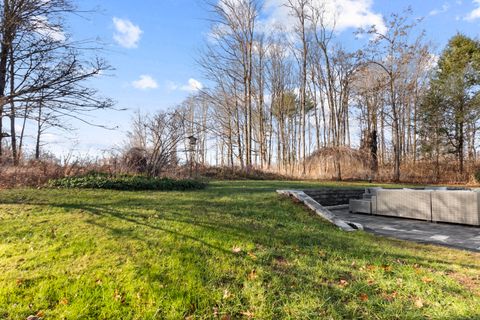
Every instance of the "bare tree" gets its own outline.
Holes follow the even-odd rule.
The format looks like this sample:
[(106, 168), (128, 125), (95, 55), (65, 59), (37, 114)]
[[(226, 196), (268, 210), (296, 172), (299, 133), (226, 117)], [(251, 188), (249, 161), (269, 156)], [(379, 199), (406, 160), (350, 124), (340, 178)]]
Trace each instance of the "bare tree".
[[(87, 80), (111, 69), (105, 61), (89, 54), (97, 49), (93, 43), (73, 41), (66, 31), (65, 16), (78, 11), (69, 0), (5, 0), (0, 3), (2, 13), (0, 26), (2, 38), (0, 57), (0, 132), (3, 125), (1, 118), (7, 115), (10, 119), (10, 133), (13, 163), (18, 164), (20, 152), (17, 142), (16, 119), (22, 113), (24, 121), (35, 106), (41, 106), (43, 115), (52, 115), (57, 120), (72, 117), (85, 122), (89, 122), (85, 115), (90, 111), (105, 108), (110, 108), (114, 105), (111, 100), (100, 97), (97, 90), (85, 86)], [(2, 144), (0, 139), (0, 154)], [(48, 108), (50, 112), (43, 112)], [(43, 131), (37, 128), (38, 133)]]
[(177, 154), (181, 142), (185, 140), (185, 115), (179, 110), (174, 110), (170, 111), (161, 111), (151, 116), (137, 113), (132, 122), (132, 130), (129, 134), (129, 139), (126, 146), (125, 156), (129, 165), (138, 170), (141, 170), (150, 176), (160, 176), (167, 168), (177, 166)]
[(306, 174), (306, 110), (307, 98), (306, 94), (307, 86), (307, 72), (309, 44), (308, 34), (309, 26), (309, 8), (310, 0), (288, 0), (287, 6), (291, 9), (291, 14), (296, 18), (295, 32), (297, 35), (299, 42), (299, 47), (293, 52), (296, 53), (296, 58), (300, 67), (300, 77), (299, 81), (300, 87), (299, 93), (300, 113), (300, 124), (299, 128), (300, 134), (300, 154), (299, 158), (301, 159), (302, 167), (302, 174)]
[[(260, 8), (260, 3), (256, 0), (221, 0), (210, 5), (215, 16), (212, 34), (215, 44), (210, 46), (203, 61), (202, 66), (207, 66), (206, 62), (214, 56), (227, 63), (221, 65), (225, 67), (222, 73), (227, 73), (229, 77), (233, 78), (229, 85), (233, 85), (235, 93), (234, 95), (237, 99), (237, 88), (241, 86), (242, 97), (236, 100), (238, 107), (242, 107), (243, 117), (243, 133), (245, 144), (245, 163), (247, 169), (252, 166), (253, 134), (253, 53), (255, 30), (257, 20)], [(207, 68), (212, 68), (209, 64)], [(228, 67), (230, 64), (233, 68)]]
[(393, 13), (387, 23), (387, 32), (380, 32), (374, 27), (366, 32), (372, 36), (369, 46), (365, 51), (366, 55), (366, 63), (371, 63), (376, 65), (384, 71), (386, 78), (388, 94), (387, 97), (389, 112), (384, 114), (390, 115), (389, 120), (392, 130), (392, 138), (394, 165), (393, 180), (397, 182), (400, 181), (400, 173), (402, 157), (402, 116), (404, 111), (405, 105), (401, 99), (402, 85), (406, 72), (410, 72), (409, 66), (413, 58), (423, 35), (422, 32), (416, 41), (411, 42), (408, 37), (410, 33), (416, 25), (417, 21), (410, 22), (411, 9), (409, 9), (402, 15)]

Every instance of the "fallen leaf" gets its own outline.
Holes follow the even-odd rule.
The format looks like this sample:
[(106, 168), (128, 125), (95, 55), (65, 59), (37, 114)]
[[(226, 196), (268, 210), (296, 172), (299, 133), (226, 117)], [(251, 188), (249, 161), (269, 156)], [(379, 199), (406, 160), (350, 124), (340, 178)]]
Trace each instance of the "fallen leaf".
[(256, 259), (257, 258), (256, 255), (255, 255), (251, 252), (246, 253), (248, 254), (248, 257), (249, 255), (252, 259)]
[(243, 250), (239, 247), (235, 246), (232, 248), (232, 252), (235, 253), (239, 253)]
[(344, 287), (345, 287), (349, 284), (347, 280), (343, 279), (340, 279), (339, 282), (339, 286)]
[(384, 299), (390, 302), (394, 300), (397, 296), (397, 292), (395, 291), (390, 294), (386, 293), (383, 293), (382, 295)]
[(433, 282), (433, 279), (428, 277), (423, 277), (422, 280), (422, 282), (427, 283)]
[(223, 293), (223, 299), (227, 299), (231, 297), (232, 296), (228, 289), (225, 289)]
[(240, 312), (240, 313), (248, 318), (253, 318), (254, 316), (254, 314), (250, 311), (242, 311), (244, 312)]
[(420, 298), (416, 298), (415, 301), (415, 306), (418, 308), (422, 308), (424, 305), (423, 300)]
[(385, 272), (391, 272), (392, 270), (392, 266), (388, 265), (383, 265), (382, 267)]
[(249, 273), (248, 278), (249, 280), (253, 280), (257, 278), (256, 270), (254, 269)]
[(64, 298), (60, 300), (59, 303), (61, 305), (68, 305), (69, 301), (65, 298)]
[(359, 299), (364, 302), (368, 301), (369, 299), (368, 295), (364, 293), (362, 293), (359, 295)]
[(114, 299), (117, 301), (121, 300), (120, 301), (122, 304), (125, 303), (125, 298), (122, 294), (117, 291), (119, 290), (115, 290), (114, 295)]
[(223, 315), (221, 318), (221, 320), (231, 320), (231, 319), (230, 315)]

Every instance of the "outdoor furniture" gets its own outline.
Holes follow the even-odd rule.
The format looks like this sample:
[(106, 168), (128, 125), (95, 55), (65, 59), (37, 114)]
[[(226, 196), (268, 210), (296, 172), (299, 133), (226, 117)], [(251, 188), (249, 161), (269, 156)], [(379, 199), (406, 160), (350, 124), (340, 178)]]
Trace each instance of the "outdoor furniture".
[(371, 214), (376, 211), (376, 196), (378, 191), (384, 189), (380, 187), (370, 187), (365, 189), (365, 191), (362, 196), (362, 199), (349, 199), (349, 211), (353, 213), (358, 213)]
[(365, 199), (358, 200), (360, 199), (350, 199), (349, 204), (349, 211), (353, 213), (359, 213), (372, 214), (372, 201), (369, 199), (365, 200)]
[(480, 193), (473, 191), (434, 191), (432, 194), (432, 221), (439, 222), (446, 222), (480, 226)]
[(422, 190), (411, 190), (407, 189), (399, 190), (390, 190), (385, 189), (377, 191), (376, 202), (376, 209), (373, 213), (378, 215), (399, 217), (431, 221), (431, 195), (432, 191)]
[(375, 215), (397, 217), (422, 220), (437, 222), (444, 222), (480, 226), (480, 190), (474, 191), (459, 188), (435, 187), (427, 187), (422, 189), (396, 189), (366, 188), (362, 199), (350, 199), (349, 204), (349, 211), (353, 213), (373, 214)]

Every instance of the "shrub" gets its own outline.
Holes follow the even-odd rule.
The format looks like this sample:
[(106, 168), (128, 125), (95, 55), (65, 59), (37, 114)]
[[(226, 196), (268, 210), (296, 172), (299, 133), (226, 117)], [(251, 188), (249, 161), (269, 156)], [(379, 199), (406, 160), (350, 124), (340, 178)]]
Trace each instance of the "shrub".
[(186, 179), (180, 180), (165, 178), (153, 178), (142, 176), (130, 176), (126, 175), (120, 176), (110, 176), (102, 174), (94, 174), (78, 177), (70, 177), (52, 180), (49, 181), (48, 186), (50, 187), (63, 188), (79, 188), (102, 189), (108, 189), (129, 191), (144, 190), (174, 191), (198, 190), (206, 187), (206, 183), (196, 180), (190, 180)]

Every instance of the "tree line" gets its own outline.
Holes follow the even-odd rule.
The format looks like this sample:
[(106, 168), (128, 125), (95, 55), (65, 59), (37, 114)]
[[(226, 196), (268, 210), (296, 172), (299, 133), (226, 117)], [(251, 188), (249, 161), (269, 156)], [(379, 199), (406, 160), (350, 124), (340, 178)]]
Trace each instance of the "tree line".
[(197, 147), (198, 162), (247, 170), (257, 168), (302, 176), (311, 175), (312, 166), (328, 167), (332, 178), (342, 179), (345, 171), (363, 168), (363, 179), (377, 179), (380, 172), (388, 172), (388, 180), (401, 181), (405, 166), (425, 167), (432, 180), (438, 181), (442, 176), (441, 165), (455, 163), (453, 171), (460, 180), (466, 177), (465, 162), (471, 172), (476, 163), (477, 127), (478, 123), (479, 41), (460, 34), (455, 35), (439, 57), (435, 55), (432, 46), (421, 29), (421, 21), (414, 18), (411, 9), (391, 14), (385, 21), (385, 30), (373, 27), (356, 31), (357, 37), (367, 40), (357, 49), (347, 49), (338, 37), (334, 15), (316, 0), (285, 0), (284, 5), (295, 23), (289, 31), (280, 25), (267, 28), (260, 23), (261, 0), (220, 0), (210, 4), (213, 17), (210, 33), (197, 61), (208, 83), (207, 88), (187, 98), (176, 110), (183, 110), (185, 130), (195, 134), (202, 142)]
[[(190, 96), (176, 108), (151, 115), (138, 114), (133, 122), (125, 158), (140, 169), (154, 175), (160, 175), (164, 167), (176, 167), (181, 158), (192, 161), (187, 137), (196, 137), (194, 162), (244, 170), (259, 169), (306, 177), (316, 170), (324, 172), (322, 177), (339, 179), (352, 178), (406, 180), (415, 170), (435, 181), (443, 180), (447, 172), (455, 174), (455, 180), (464, 180), (476, 170), (478, 137), (479, 41), (460, 34), (454, 35), (438, 57), (421, 28), (421, 21), (413, 17), (411, 10), (389, 15), (384, 22), (385, 28), (370, 27), (356, 31), (357, 44), (343, 43), (336, 29), (336, 16), (318, 0), (285, 0), (283, 6), (289, 13), (292, 25), (265, 25), (261, 17), (262, 0), (218, 0), (210, 3), (212, 27), (196, 61), (209, 85)], [(112, 69), (98, 54), (101, 49), (96, 42), (74, 40), (68, 31), (68, 15), (82, 14), (71, 0), (2, 0), (0, 6), (0, 161), (18, 164), (23, 157), (26, 132), (34, 132), (35, 158), (40, 158), (43, 134), (51, 128), (69, 129), (68, 119), (73, 118), (86, 122), (89, 111), (113, 107), (113, 102), (88, 85), (88, 80)]]

